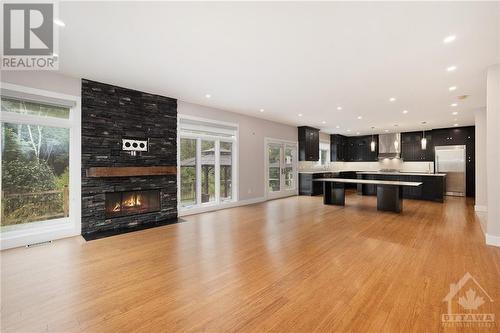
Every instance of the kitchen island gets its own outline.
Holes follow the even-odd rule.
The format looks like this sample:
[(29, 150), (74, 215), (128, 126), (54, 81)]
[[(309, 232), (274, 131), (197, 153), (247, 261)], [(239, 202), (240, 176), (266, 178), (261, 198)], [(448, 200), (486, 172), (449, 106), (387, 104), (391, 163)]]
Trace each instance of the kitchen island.
[[(416, 182), (422, 182), (422, 186), (418, 187), (405, 187), (403, 190), (403, 197), (408, 199), (425, 200), (439, 202), (444, 202), (444, 198), (446, 185), (446, 174), (439, 173), (405, 172), (392, 172), (370, 171), (364, 171), (360, 172), (357, 172), (357, 179), (374, 180), (399, 181)], [(357, 189), (359, 195), (377, 195), (376, 188), (374, 185), (366, 184), (358, 184)]]
[(399, 213), (403, 210), (403, 187), (419, 187), (423, 184), (420, 182), (389, 181), (379, 180), (347, 179), (325, 178), (320, 178), (313, 180), (316, 182), (323, 182), (324, 196), (323, 200), (324, 204), (345, 206), (345, 184), (367, 184), (376, 186), (377, 190), (377, 209), (381, 211), (391, 211)]

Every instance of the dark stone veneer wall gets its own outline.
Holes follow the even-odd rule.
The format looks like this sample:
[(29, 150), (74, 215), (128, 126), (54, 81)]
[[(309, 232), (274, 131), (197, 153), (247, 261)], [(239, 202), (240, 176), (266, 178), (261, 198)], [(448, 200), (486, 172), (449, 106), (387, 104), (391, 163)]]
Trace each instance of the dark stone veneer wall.
[[(175, 174), (167, 176), (90, 178), (86, 176), (86, 171), (89, 167), (104, 166), (176, 166), (177, 150), (176, 144), (177, 126), (177, 100), (173, 99), (83, 79), (82, 84), (82, 235), (86, 235), (113, 230), (121, 230), (125, 231), (129, 228), (144, 226), (148, 224), (155, 225), (165, 224), (177, 217), (177, 183)], [(161, 211), (152, 213), (109, 219), (105, 219), (105, 193), (117, 191), (144, 190), (161, 189)], [(150, 139), (149, 152), (143, 152), (134, 157), (121, 150), (122, 138)]]

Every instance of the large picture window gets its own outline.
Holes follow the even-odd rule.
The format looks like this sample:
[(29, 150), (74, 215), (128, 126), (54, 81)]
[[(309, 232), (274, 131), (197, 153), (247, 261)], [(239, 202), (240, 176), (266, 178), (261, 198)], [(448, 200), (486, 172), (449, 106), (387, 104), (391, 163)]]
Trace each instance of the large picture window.
[(236, 199), (235, 186), (236, 182), (235, 177), (237, 130), (237, 126), (226, 125), (198, 120), (181, 118), (179, 124), (179, 161), (180, 175), (179, 179), (180, 187), (180, 209), (185, 210), (207, 206), (213, 206), (232, 201)]
[[(79, 193), (79, 182), (70, 181), (79, 178), (79, 152), (72, 148), (79, 143), (79, 110), (75, 108), (77, 101), (54, 98), (40, 95), (40, 101), (36, 101), (36, 95), (22, 91), (13, 91), (2, 88), (0, 122), (1, 161), (0, 165), (1, 209), (0, 231), (2, 235), (2, 248), (23, 245), (27, 243), (53, 239), (80, 233), (79, 213), (75, 205), (75, 198)], [(28, 98), (22, 98), (23, 92)]]

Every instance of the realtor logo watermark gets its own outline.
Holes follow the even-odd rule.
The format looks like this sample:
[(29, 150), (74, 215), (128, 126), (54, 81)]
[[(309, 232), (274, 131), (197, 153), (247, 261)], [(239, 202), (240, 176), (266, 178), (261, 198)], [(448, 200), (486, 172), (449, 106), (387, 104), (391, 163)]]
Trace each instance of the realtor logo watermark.
[(57, 48), (58, 44), (57, 33), (57, 27), (54, 22), (57, 6), (55, 2), (44, 2), (23, 3), (17, 2), (3, 3), (2, 7), (3, 13), (3, 49), (1, 65), (1, 70), (58, 70), (58, 61)]
[(468, 272), (456, 283), (451, 283), (449, 292), (443, 300), (447, 305), (447, 313), (442, 314), (442, 325), (445, 327), (495, 327), (495, 315), (492, 311), (492, 306), (493, 300), (472, 275)]

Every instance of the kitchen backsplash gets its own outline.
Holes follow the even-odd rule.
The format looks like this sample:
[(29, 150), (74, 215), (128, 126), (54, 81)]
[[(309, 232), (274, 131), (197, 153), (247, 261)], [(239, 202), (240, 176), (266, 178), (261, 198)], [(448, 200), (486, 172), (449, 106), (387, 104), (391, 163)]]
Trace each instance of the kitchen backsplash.
[(398, 170), (404, 172), (434, 172), (434, 162), (406, 162), (396, 159), (387, 159), (376, 162), (330, 162), (324, 165), (319, 165), (318, 162), (300, 161), (299, 164), (299, 171), (313, 171), (317, 170), (334, 171), (378, 171), (384, 169)]

